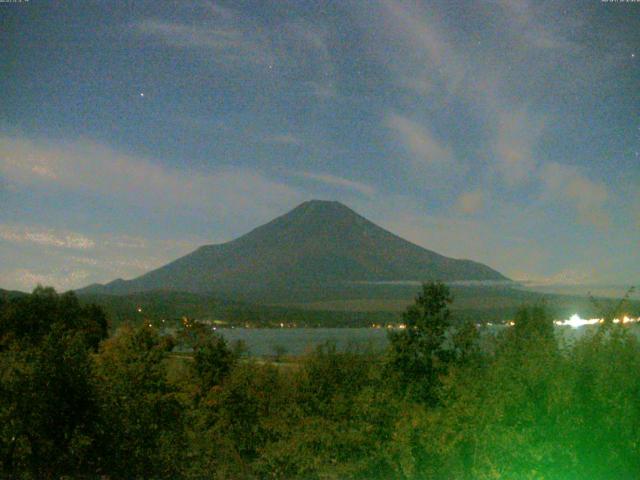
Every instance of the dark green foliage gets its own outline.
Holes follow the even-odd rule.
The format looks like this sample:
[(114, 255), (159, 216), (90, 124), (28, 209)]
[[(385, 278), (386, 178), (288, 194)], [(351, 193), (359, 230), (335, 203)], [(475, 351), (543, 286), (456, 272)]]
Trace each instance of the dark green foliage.
[[(404, 316), (406, 328), (393, 335), (387, 355), (351, 349), (341, 353), (328, 343), (300, 358), (279, 363), (241, 358), (205, 325), (186, 323), (175, 339), (146, 326), (121, 328), (95, 351), (106, 323), (99, 309), (81, 307), (72, 295), (58, 295), (50, 289), (37, 289), (33, 295), (0, 300), (0, 478), (72, 478), (305, 479), (454, 479), (485, 480), (590, 478), (598, 480), (640, 477), (640, 347), (634, 327), (610, 323), (595, 327), (573, 342), (559, 342), (550, 316), (543, 305), (519, 309), (513, 325), (494, 335), (476, 328), (475, 324), (451, 322), (449, 289), (440, 284), (426, 284)], [(193, 349), (193, 353), (171, 353), (177, 341)]]
[(545, 306), (541, 304), (528, 308), (523, 308), (519, 309), (515, 316), (513, 333), (520, 343), (553, 342), (555, 337), (553, 320), (550, 316)]
[(103, 311), (94, 305), (81, 305), (73, 292), (68, 292), (59, 296), (52, 288), (39, 287), (34, 290), (32, 295), (20, 296), (6, 301), (0, 320), (0, 348), (12, 341), (16, 341), (24, 345), (35, 345), (54, 328), (66, 332), (72, 332), (82, 335), (87, 345), (95, 351), (100, 341), (107, 336), (107, 321)]
[(197, 384), (204, 395), (213, 387), (221, 384), (223, 379), (228, 375), (235, 362), (236, 358), (235, 354), (229, 349), (226, 342), (221, 336), (210, 333), (200, 338), (194, 346), (193, 353), (194, 367)]
[(95, 459), (87, 453), (94, 447), (98, 414), (95, 394), (92, 383), (90, 354), (106, 335), (106, 318), (100, 310), (92, 306), (82, 307), (72, 293), (57, 295), (53, 289), (37, 287), (32, 295), (13, 298), (0, 305), (0, 476), (26, 478), (56, 478), (62, 475), (88, 473), (96, 470)]
[(438, 377), (446, 371), (447, 365), (452, 360), (453, 350), (445, 345), (447, 329), (451, 326), (449, 304), (453, 301), (448, 288), (445, 284), (432, 282), (423, 284), (422, 291), (417, 296), (413, 305), (409, 307), (402, 317), (406, 329), (390, 333), (390, 355), (389, 366), (392, 372), (397, 375), (403, 388), (406, 388), (413, 397), (432, 404), (437, 400), (436, 391), (438, 384)]
[(595, 333), (587, 335), (578, 342), (568, 358), (574, 368), (570, 377), (573, 388), (571, 406), (576, 420), (567, 424), (576, 458), (576, 471), (595, 479), (620, 478), (637, 478), (640, 471), (640, 370), (640, 346), (637, 336), (624, 327), (617, 325), (609, 325), (604, 334)]
[(184, 453), (183, 416), (184, 407), (180, 401), (178, 393), (167, 381), (164, 359), (174, 345), (170, 338), (162, 338), (150, 327), (141, 327), (134, 329), (125, 326), (112, 338), (104, 342), (95, 361), (95, 381), (98, 401), (100, 406), (102, 435), (100, 452), (105, 473), (114, 478), (176, 478), (182, 467), (181, 459)]

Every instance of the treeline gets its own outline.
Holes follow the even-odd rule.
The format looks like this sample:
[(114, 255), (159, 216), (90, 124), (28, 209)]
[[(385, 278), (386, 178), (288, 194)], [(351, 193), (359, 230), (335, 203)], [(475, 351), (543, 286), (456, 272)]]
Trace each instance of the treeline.
[[(494, 335), (480, 334), (473, 323), (451, 328), (450, 293), (442, 284), (427, 284), (403, 316), (408, 328), (391, 335), (389, 349), (382, 355), (364, 351), (337, 352), (331, 345), (325, 345), (286, 368), (239, 357), (222, 339), (196, 323), (173, 337), (161, 337), (155, 329), (123, 327), (108, 339), (106, 317), (99, 308), (81, 305), (73, 294), (58, 295), (51, 289), (37, 288), (32, 295), (0, 302), (0, 478), (51, 479), (55, 478), (318, 479), (628, 479), (640, 477), (640, 345), (628, 327), (611, 323), (612, 315), (605, 315), (605, 323), (570, 343), (558, 340), (550, 317), (541, 305), (519, 311), (514, 326)], [(192, 345), (194, 356), (180, 358), (171, 352), (178, 342)]]
[(79, 297), (82, 304), (98, 304), (109, 314), (110, 326), (114, 329), (124, 324), (137, 325), (144, 323), (157, 323), (163, 320), (171, 324), (180, 323), (183, 317), (193, 318), (201, 320), (218, 321), (230, 326), (257, 328), (277, 328), (282, 323), (292, 326), (313, 328), (318, 327), (328, 328), (337, 327), (369, 327), (374, 324), (398, 323), (401, 318), (400, 312), (377, 311), (373, 312), (317, 310), (280, 306), (245, 303), (186, 292), (142, 292), (124, 296), (108, 295), (84, 294)]

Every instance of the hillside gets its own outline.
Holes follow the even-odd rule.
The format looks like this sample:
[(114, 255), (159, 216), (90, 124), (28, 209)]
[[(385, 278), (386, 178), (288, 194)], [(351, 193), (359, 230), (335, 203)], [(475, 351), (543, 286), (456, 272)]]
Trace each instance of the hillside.
[(27, 295), (27, 293), (19, 291), (13, 290), (9, 290), (1, 289), (0, 287), (0, 299), (8, 299), (22, 296)]

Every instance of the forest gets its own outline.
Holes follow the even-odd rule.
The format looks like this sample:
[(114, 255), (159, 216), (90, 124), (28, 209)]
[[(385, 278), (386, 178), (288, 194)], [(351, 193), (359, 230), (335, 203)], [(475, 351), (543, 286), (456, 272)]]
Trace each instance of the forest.
[[(640, 477), (640, 345), (632, 326), (612, 323), (616, 311), (605, 312), (603, 322), (571, 341), (559, 336), (543, 303), (521, 307), (512, 326), (491, 334), (471, 322), (457, 321), (450, 308), (452, 297), (447, 285), (428, 282), (402, 316), (407, 329), (390, 331), (389, 346), (383, 353), (357, 348), (339, 352), (329, 343), (285, 365), (249, 357), (202, 324), (190, 323), (170, 337), (147, 325), (124, 325), (110, 332), (108, 315), (98, 306), (82, 304), (73, 293), (58, 294), (51, 288), (38, 287), (30, 295), (0, 299), (0, 478), (22, 479), (94, 478), (99, 479), (563, 479), (628, 479)], [(178, 354), (178, 347), (188, 346), (192, 354)]]

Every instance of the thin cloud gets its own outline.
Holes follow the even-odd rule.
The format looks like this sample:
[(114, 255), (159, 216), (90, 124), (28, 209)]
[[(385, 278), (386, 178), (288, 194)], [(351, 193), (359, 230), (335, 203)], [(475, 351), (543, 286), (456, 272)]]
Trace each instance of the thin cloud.
[(531, 174), (536, 170), (537, 162), (534, 153), (534, 147), (543, 128), (543, 122), (533, 120), (526, 110), (500, 112), (498, 116), (498, 122), (495, 149), (498, 170), (509, 185), (513, 185), (531, 179)]
[(298, 137), (290, 133), (283, 134), (279, 134), (266, 136), (263, 141), (266, 143), (288, 145), (293, 146), (297, 146), (302, 145), (303, 141)]
[(385, 34), (391, 36), (392, 40), (399, 40), (404, 43), (406, 54), (390, 63), (398, 76), (398, 84), (414, 89), (417, 93), (422, 94), (430, 91), (433, 84), (444, 81), (446, 89), (450, 92), (455, 92), (461, 84), (466, 72), (464, 56), (460, 55), (446, 38), (435, 19), (426, 11), (409, 4), (393, 0), (384, 0), (380, 2), (382, 9), (382, 16), (385, 23)]
[[(469, 48), (468, 39), (451, 36), (444, 21), (436, 15), (436, 9), (423, 9), (411, 3), (394, 0), (382, 0), (377, 3), (379, 10), (377, 30), (371, 34), (375, 42), (372, 48), (397, 85), (419, 95), (423, 101), (449, 108), (452, 100), (461, 102), (482, 118), (484, 131), (487, 138), (485, 155), (492, 160), (493, 168), (486, 171), (497, 171), (501, 179), (511, 186), (523, 183), (535, 174), (538, 162), (535, 157), (535, 146), (544, 128), (544, 117), (529, 110), (512, 96), (505, 95), (510, 92), (511, 63), (487, 62), (474, 38), (473, 47)], [(430, 158), (419, 152), (429, 151), (431, 157), (447, 158), (444, 147), (437, 151), (438, 143), (428, 131), (398, 114), (398, 118), (385, 119), (386, 124), (401, 132), (404, 142), (418, 157)], [(389, 55), (399, 47), (403, 52), (402, 56)], [(513, 5), (514, 12), (506, 14), (513, 16), (519, 9)], [(530, 24), (534, 20), (526, 19)]]
[(92, 249), (97, 245), (93, 239), (78, 233), (66, 231), (62, 231), (40, 227), (18, 226), (14, 225), (0, 224), (0, 239), (10, 242), (21, 243), (27, 242), (44, 246), (70, 249), (87, 250)]
[(23, 291), (30, 291), (38, 285), (50, 286), (54, 286), (60, 291), (64, 291), (75, 288), (85, 282), (90, 275), (87, 271), (79, 269), (65, 269), (57, 271), (45, 270), (38, 270), (21, 268), (13, 270), (0, 272), (6, 284)]
[[(499, 0), (498, 4), (500, 5), (507, 19), (510, 31), (513, 37), (520, 39), (523, 45), (545, 50), (566, 49), (573, 49), (578, 48), (576, 44), (567, 39), (563, 32), (562, 27), (557, 25), (558, 19), (554, 16), (554, 22), (545, 21), (540, 14), (537, 5), (527, 0)], [(575, 15), (571, 15), (571, 21), (575, 22)], [(548, 6), (543, 7), (548, 10)]]
[(458, 198), (456, 205), (457, 210), (465, 214), (474, 214), (481, 210), (484, 206), (484, 200), (485, 194), (480, 190), (476, 190), (471, 192), (466, 192), (460, 195)]
[[(27, 138), (0, 136), (0, 173), (6, 180), (19, 185), (42, 188), (60, 188), (70, 191), (95, 193), (135, 205), (174, 209), (188, 207), (195, 211), (205, 212), (213, 210), (222, 216), (251, 206), (260, 205), (264, 213), (279, 210), (303, 199), (303, 194), (286, 185), (270, 179), (258, 172), (246, 169), (228, 168), (212, 173), (183, 169), (172, 169), (146, 159), (122, 154), (102, 145), (89, 141), (81, 141), (61, 143), (35, 141)], [(33, 172), (34, 165), (42, 166), (56, 175), (43, 176)]]
[(166, 239), (105, 233), (92, 235), (76, 232), (57, 230), (38, 225), (11, 225), (1, 224), (0, 229), (0, 256), (3, 260), (0, 270), (1, 286), (31, 290), (38, 284), (49, 285), (62, 290), (82, 287), (95, 282), (103, 283), (119, 278), (133, 278), (161, 266), (194, 250), (200, 246), (211, 243), (213, 239), (186, 238)]
[(419, 124), (401, 115), (393, 114), (387, 118), (387, 126), (396, 133), (401, 143), (413, 156), (417, 163), (423, 163), (429, 165), (446, 164), (450, 164), (454, 162), (454, 157), (450, 147), (443, 145), (425, 128)]
[(289, 79), (295, 79), (298, 85), (306, 84), (313, 95), (324, 98), (335, 96), (335, 69), (329, 45), (331, 31), (323, 25), (309, 22), (299, 17), (267, 25), (260, 17), (252, 17), (251, 12), (220, 6), (214, 3), (208, 3), (198, 10), (198, 16), (189, 22), (151, 18), (133, 24), (132, 31), (139, 35), (168, 47), (191, 51), (198, 54), (202, 66), (212, 62), (222, 67), (254, 67), (258, 74), (266, 75), (270, 82), (290, 83)]
[(541, 173), (541, 178), (545, 188), (543, 192), (543, 200), (553, 201), (568, 205), (576, 211), (578, 220), (582, 224), (594, 226), (601, 229), (607, 229), (610, 224), (610, 218), (606, 210), (606, 206), (609, 194), (606, 186), (602, 183), (592, 181), (582, 174), (577, 168), (552, 162), (545, 165)]
[(532, 275), (529, 273), (518, 273), (515, 278), (520, 281), (524, 282), (529, 286), (580, 285), (588, 284), (592, 279), (596, 277), (597, 272), (593, 268), (591, 271), (579, 270), (570, 268), (568, 269), (564, 269), (551, 275)]
[(328, 174), (324, 174), (308, 172), (303, 172), (299, 174), (305, 178), (324, 183), (331, 186), (353, 190), (367, 196), (373, 196), (375, 193), (375, 189), (370, 185), (360, 182), (351, 180), (341, 177)]
[(226, 26), (211, 25), (207, 26), (183, 24), (153, 19), (149, 19), (136, 24), (135, 28), (139, 33), (159, 40), (168, 46), (187, 49), (196, 49), (215, 52), (224, 56), (227, 60), (231, 59), (236, 61), (253, 63), (259, 65), (269, 65), (275, 62), (276, 56), (270, 47), (268, 39), (254, 32), (249, 36), (242, 29), (225, 25)]

